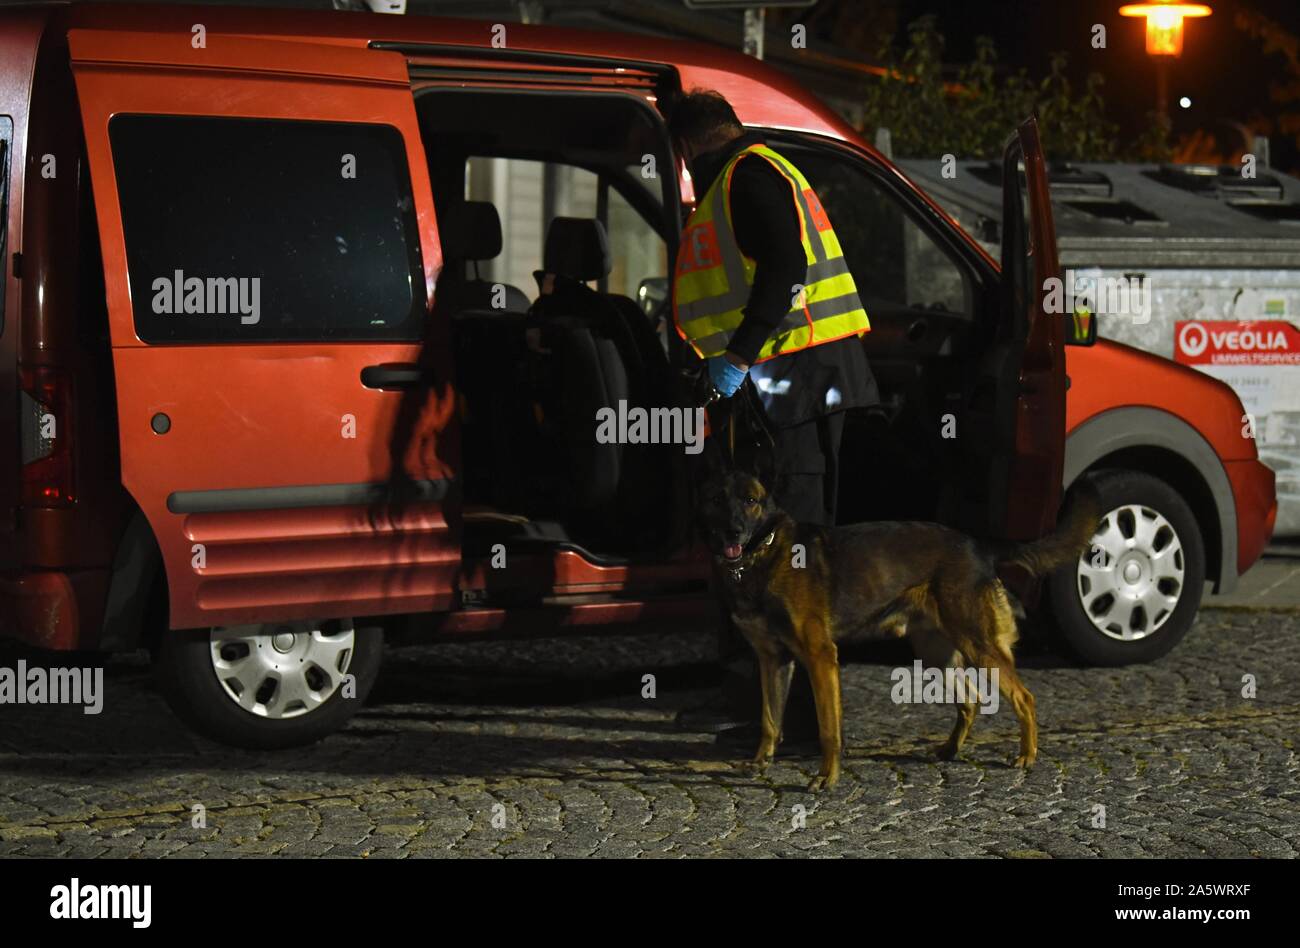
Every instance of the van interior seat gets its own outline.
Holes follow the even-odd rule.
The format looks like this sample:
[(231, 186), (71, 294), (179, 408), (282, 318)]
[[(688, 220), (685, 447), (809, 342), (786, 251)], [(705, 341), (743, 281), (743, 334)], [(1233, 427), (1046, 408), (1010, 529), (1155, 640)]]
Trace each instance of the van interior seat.
[(669, 365), (657, 338), (641, 310), (628, 299), (626, 307), (618, 304), (619, 297), (596, 291), (586, 284), (606, 278), (612, 267), (609, 242), (603, 226), (596, 219), (556, 217), (549, 226), (543, 257), (543, 270), (535, 273), (540, 293), (529, 314), (543, 341), (541, 359), (552, 361), (550, 376), (557, 384), (555, 428), (563, 431), (573, 476), (570, 485), (579, 503), (599, 516), (602, 529), (618, 532), (625, 540), (639, 535), (647, 543), (664, 522), (649, 515), (670, 483), (662, 457), (668, 446), (596, 442), (597, 410), (665, 405)]
[(535, 273), (540, 294), (529, 312), (530, 329), (537, 332), (537, 344), (532, 349), (536, 377), (542, 380), (542, 422), (551, 437), (547, 439), (559, 452), (555, 465), (566, 472), (572, 517), (592, 522), (607, 522), (615, 507), (622, 475), (624, 446), (616, 442), (600, 443), (595, 436), (598, 410), (630, 401), (640, 376), (630, 364), (637, 362), (636, 350), (607, 302), (585, 283), (607, 276), (612, 264), (605, 230), (596, 220), (556, 217), (548, 229), (543, 256), (543, 269)]
[[(609, 243), (602, 225), (597, 220), (559, 217), (548, 228), (541, 270), (534, 273), (540, 293), (526, 313), (490, 311), (478, 307), (451, 312), (456, 342), (458, 386), (465, 397), (468, 418), (464, 418), (466, 482), (478, 485), (471, 502), (485, 502), (500, 511), (525, 515), (533, 524), (558, 520), (571, 540), (596, 548), (649, 548), (664, 528), (665, 518), (655, 515), (672, 484), (663, 456), (671, 446), (623, 444), (616, 440), (596, 440), (599, 410), (666, 404), (668, 361), (643, 312), (633, 303), (587, 286), (609, 274), (612, 266)], [(512, 532), (519, 539), (535, 539), (515, 522), (483, 516), (475, 524), (475, 532)]]
[[(502, 283), (502, 293), (479, 275), (479, 264), (499, 256), (503, 246), (501, 222), (494, 204), (483, 201), (460, 201), (451, 205), (440, 215), (439, 228), (445, 263), (435, 293), (435, 315), (451, 320), (464, 449), (463, 473), (468, 499), (492, 503), (506, 509), (521, 509), (522, 495), (513, 468), (528, 450), (528, 444), (517, 441), (531, 433), (531, 403), (512, 394), (513, 385), (500, 386), (502, 377), (512, 380), (523, 363), (524, 315), (530, 305), (526, 293), (514, 286)], [(474, 279), (465, 275), (468, 262), (474, 264)]]
[[(505, 306), (494, 306), (494, 283), (482, 278), (479, 273), (479, 264), (496, 258), (503, 249), (502, 227), (496, 207), (491, 202), (465, 200), (451, 207), (439, 228), (442, 247), (446, 262), (438, 287), (439, 303), (444, 312), (453, 313), (468, 309), (522, 313), (529, 308), (529, 298), (520, 288), (502, 283)], [(474, 279), (465, 277), (466, 263), (473, 263)]]
[[(623, 361), (630, 388), (630, 404), (648, 405), (658, 397), (655, 367), (660, 360), (666, 373), (667, 363), (657, 338), (639, 307), (628, 298), (596, 291), (586, 284), (604, 279), (612, 270), (612, 257), (605, 229), (597, 219), (556, 217), (549, 226), (545, 244), (542, 270), (535, 273), (540, 293), (532, 312), (543, 319), (552, 314), (576, 315), (591, 322), (596, 330), (614, 342)], [(631, 306), (630, 311), (620, 304), (621, 299)]]

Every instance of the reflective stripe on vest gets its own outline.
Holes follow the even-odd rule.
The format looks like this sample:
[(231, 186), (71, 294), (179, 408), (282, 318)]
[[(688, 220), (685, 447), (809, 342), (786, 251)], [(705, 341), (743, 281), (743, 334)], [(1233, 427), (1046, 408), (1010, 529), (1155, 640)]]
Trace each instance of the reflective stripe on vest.
[(673, 288), (674, 320), (679, 333), (703, 359), (723, 353), (740, 323), (752, 289), (755, 264), (740, 251), (732, 226), (730, 203), (731, 178), (737, 163), (749, 154), (764, 158), (790, 183), (808, 266), (801, 293), (792, 298), (791, 309), (760, 350), (756, 362), (870, 330), (870, 324), (833, 228), (811, 186), (794, 165), (765, 145), (753, 145), (739, 152), (727, 163), (688, 219), (677, 258)]

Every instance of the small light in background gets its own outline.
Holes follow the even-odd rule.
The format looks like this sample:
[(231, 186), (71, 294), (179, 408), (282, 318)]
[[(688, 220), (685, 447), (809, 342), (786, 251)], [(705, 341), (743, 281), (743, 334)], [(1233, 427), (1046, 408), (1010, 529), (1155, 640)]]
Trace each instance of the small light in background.
[(1189, 97), (1184, 96), (1179, 99), (1179, 104), (1181, 108), (1186, 109), (1190, 108), (1191, 104), (1191, 101)]

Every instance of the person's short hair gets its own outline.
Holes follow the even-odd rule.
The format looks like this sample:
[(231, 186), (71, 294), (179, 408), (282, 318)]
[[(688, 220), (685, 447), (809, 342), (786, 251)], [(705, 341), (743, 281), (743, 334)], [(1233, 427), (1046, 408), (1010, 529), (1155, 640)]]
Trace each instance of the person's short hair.
[(744, 129), (731, 105), (720, 93), (710, 90), (695, 89), (675, 97), (668, 118), (668, 127), (674, 146), (680, 151), (682, 144), (689, 144), (698, 152), (733, 137)]

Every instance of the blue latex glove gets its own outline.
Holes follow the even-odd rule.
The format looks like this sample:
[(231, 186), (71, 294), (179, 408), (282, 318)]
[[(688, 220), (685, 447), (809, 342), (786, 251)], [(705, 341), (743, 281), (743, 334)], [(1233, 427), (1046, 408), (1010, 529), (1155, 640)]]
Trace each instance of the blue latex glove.
[(734, 395), (741, 385), (748, 371), (733, 364), (723, 354), (709, 359), (707, 363), (710, 380), (715, 389), (724, 397), (730, 397)]

